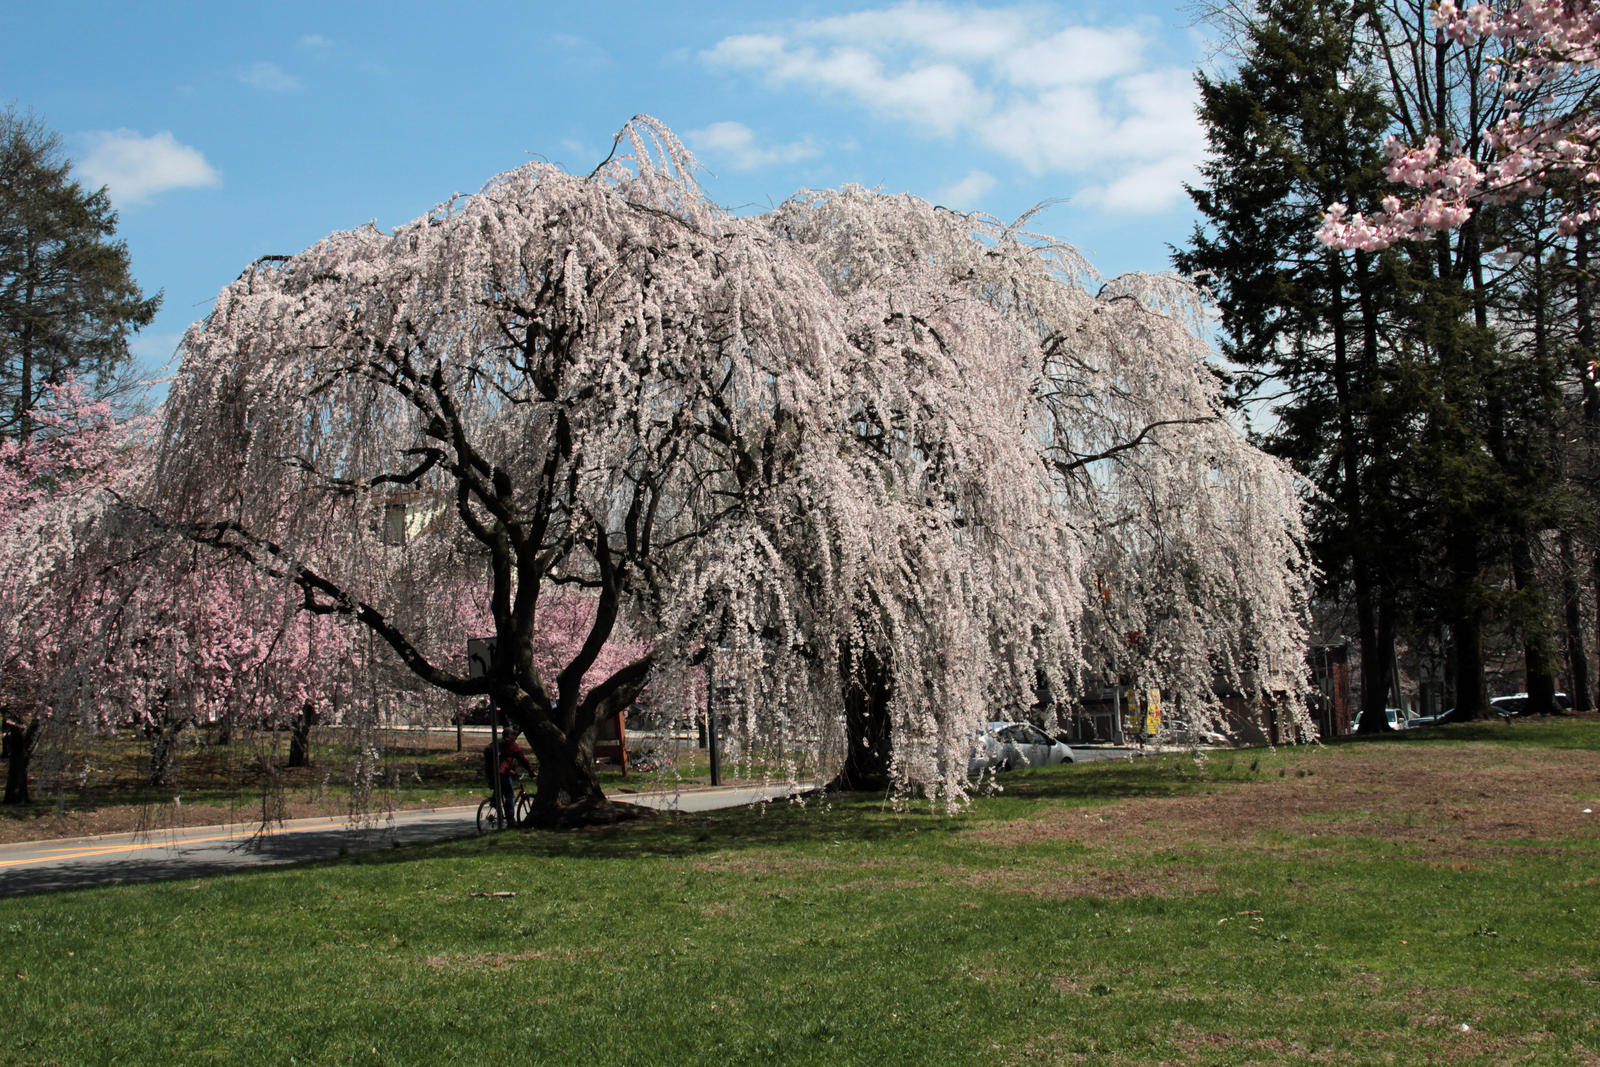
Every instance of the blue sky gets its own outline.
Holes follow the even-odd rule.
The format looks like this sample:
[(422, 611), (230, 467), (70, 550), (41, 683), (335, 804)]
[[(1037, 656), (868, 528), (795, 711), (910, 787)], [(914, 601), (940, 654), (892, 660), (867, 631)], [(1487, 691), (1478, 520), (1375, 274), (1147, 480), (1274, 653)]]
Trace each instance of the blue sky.
[(0, 15), (0, 101), (31, 110), (62, 135), (84, 184), (109, 186), (140, 283), (167, 293), (162, 313), (135, 345), (142, 363), (153, 371), (166, 362), (187, 324), (204, 316), (215, 293), (258, 255), (295, 253), (330, 232), (367, 223), (396, 226), (536, 155), (585, 173), (608, 152), (615, 131), (635, 113), (650, 113), (674, 129), (703, 163), (707, 193), (735, 211), (757, 211), (803, 189), (857, 182), (1011, 219), (1040, 202), (1058, 200), (1032, 227), (1083, 247), (1103, 274), (1167, 268), (1166, 245), (1184, 242), (1194, 219), (1181, 189), (1204, 145), (1193, 115), (1192, 71), (1206, 58), (1202, 40), (1174, 1), (971, 5), (927, 2), (677, 3), (382, 3), (58, 3), (10, 4)]

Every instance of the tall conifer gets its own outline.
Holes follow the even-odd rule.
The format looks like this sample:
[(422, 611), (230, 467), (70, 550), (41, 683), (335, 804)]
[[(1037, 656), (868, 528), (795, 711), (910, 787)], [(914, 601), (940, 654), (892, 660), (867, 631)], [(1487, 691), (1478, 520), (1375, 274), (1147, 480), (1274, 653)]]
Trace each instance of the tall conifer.
[(0, 436), (26, 436), (30, 429), (29, 414), (45, 385), (59, 383), (71, 372), (106, 382), (129, 361), (128, 340), (133, 332), (149, 323), (160, 305), (160, 295), (146, 298), (132, 277), (127, 245), (115, 239), (117, 216), (104, 189), (88, 192), (72, 179), (59, 136), (31, 116), (9, 108), (0, 112)]
[(1242, 400), (1261, 402), (1271, 427), (1265, 435), (1269, 447), (1295, 462), (1325, 494), (1315, 503), (1317, 548), (1327, 586), (1348, 589), (1354, 601), (1362, 664), (1364, 723), (1382, 729), (1405, 552), (1389, 533), (1404, 506), (1394, 465), (1376, 445), (1399, 446), (1396, 382), (1379, 357), (1379, 324), (1394, 286), (1393, 265), (1362, 253), (1331, 252), (1314, 238), (1328, 203), (1366, 204), (1381, 195), (1381, 162), (1375, 147), (1387, 120), (1381, 92), (1364, 73), (1356, 30), (1359, 11), (1351, 3), (1265, 0), (1244, 32), (1242, 61), (1230, 78), (1199, 77), (1201, 118), (1212, 155), (1201, 168), (1204, 183), (1188, 190), (1204, 220), (1174, 260), (1179, 270), (1202, 278), (1212, 289), (1222, 314), (1222, 352), (1236, 370), (1236, 390)]

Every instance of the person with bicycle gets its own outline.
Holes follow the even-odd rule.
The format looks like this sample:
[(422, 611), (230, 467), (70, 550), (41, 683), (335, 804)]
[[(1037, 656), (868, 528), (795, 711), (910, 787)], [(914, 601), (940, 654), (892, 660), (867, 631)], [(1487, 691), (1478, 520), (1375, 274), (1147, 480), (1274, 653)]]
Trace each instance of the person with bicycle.
[(509, 727), (498, 742), (491, 742), (488, 762), (492, 767), (493, 772), (489, 777), (489, 785), (494, 794), (501, 816), (503, 826), (515, 825), (516, 767), (520, 764), (524, 775), (532, 774), (532, 767), (526, 753), (517, 742), (519, 731), (515, 726)]

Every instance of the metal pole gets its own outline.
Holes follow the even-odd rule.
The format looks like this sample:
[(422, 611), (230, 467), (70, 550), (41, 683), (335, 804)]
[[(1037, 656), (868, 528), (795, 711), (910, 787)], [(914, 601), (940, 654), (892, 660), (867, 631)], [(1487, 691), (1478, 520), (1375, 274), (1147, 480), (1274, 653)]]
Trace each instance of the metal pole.
[(720, 752), (718, 724), (716, 710), (715, 686), (711, 669), (708, 663), (707, 672), (708, 690), (707, 727), (711, 780), (713, 786), (721, 785)]
[(1114, 695), (1113, 706), (1114, 715), (1113, 723), (1115, 743), (1119, 745), (1125, 744), (1126, 739), (1123, 727), (1122, 680), (1120, 674), (1116, 678), (1113, 690)]
[(505, 820), (505, 812), (502, 782), (503, 777), (500, 771), (500, 765), (503, 760), (503, 751), (500, 740), (500, 716), (497, 702), (492, 696), (489, 698), (491, 707), (491, 750), (493, 754), (492, 787), (496, 810), (501, 814), (503, 824)]

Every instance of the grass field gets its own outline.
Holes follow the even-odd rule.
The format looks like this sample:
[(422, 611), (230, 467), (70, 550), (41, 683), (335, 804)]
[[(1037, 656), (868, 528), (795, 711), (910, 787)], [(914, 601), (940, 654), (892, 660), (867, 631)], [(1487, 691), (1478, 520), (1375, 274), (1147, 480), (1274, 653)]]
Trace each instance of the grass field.
[(1004, 790), (954, 818), (865, 800), (658, 820), (569, 836), (512, 833), (313, 866), (207, 879), (0, 899), (0, 1063), (712, 1064), (1600, 1063), (1600, 719), (1589, 717), (1425, 730), (1382, 742), (1061, 767), (1007, 776)]

